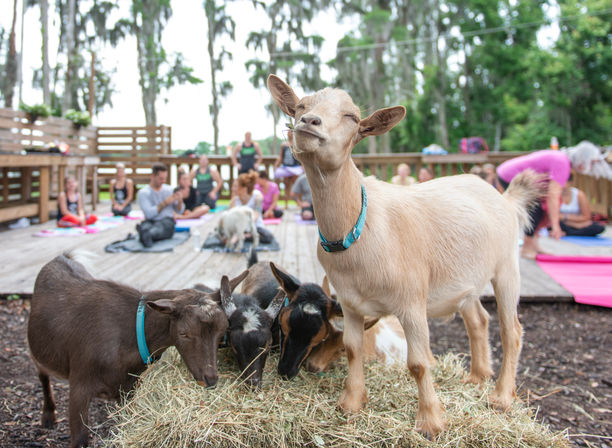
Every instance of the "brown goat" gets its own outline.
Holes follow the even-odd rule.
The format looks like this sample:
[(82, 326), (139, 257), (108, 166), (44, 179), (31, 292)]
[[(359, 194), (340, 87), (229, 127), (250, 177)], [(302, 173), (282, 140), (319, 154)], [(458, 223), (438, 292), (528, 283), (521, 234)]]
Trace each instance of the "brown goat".
[(281, 78), (271, 75), (268, 79), (268, 87), (277, 105), (288, 115), (295, 118), (293, 152), (304, 168), (312, 192), (313, 204), (321, 238), (317, 256), (337, 294), (344, 316), (344, 341), (349, 367), (345, 386), (338, 405), (347, 412), (359, 411), (367, 400), (363, 367), (364, 316), (396, 315), (402, 325), (407, 343), (407, 367), (417, 383), (419, 402), (415, 427), (422, 432), (432, 436), (445, 429), (444, 411), (435, 391), (430, 366), (433, 357), (430, 350), (427, 317), (442, 317), (460, 311), (468, 331), (472, 355), (470, 380), (480, 382), (492, 374), (487, 331), (489, 317), (478, 298), (489, 280), (493, 283), (498, 307), (503, 354), (501, 371), (490, 401), (500, 408), (508, 408), (512, 403), (516, 388), (515, 377), (521, 345), (522, 330), (517, 317), (520, 283), (518, 256), (518, 242), (520, 231), (530, 226), (527, 210), (542, 194), (540, 179), (533, 173), (523, 173), (514, 178), (504, 196), (474, 175), (450, 176), (405, 188), (362, 175), (352, 160), (351, 153), (356, 144), (366, 137), (385, 134), (404, 118), (406, 108), (399, 106), (381, 109), (362, 119), (360, 110), (345, 91), (327, 88), (300, 99)]
[[(132, 388), (138, 377), (147, 367), (140, 354), (137, 339), (137, 310), (141, 302), (146, 303), (143, 327), (146, 345), (153, 356), (160, 356), (169, 346), (175, 346), (198, 383), (203, 386), (215, 386), (218, 380), (217, 365), (217, 347), (228, 326), (227, 318), (221, 308), (219, 291), (208, 294), (191, 289), (182, 290), (141, 292), (133, 288), (110, 281), (94, 279), (81, 264), (65, 254), (54, 259), (42, 268), (35, 283), (28, 326), (28, 340), (32, 357), (38, 370), (43, 389), (44, 401), (41, 421), (43, 426), (52, 427), (55, 422), (55, 408), (49, 376), (69, 379), (69, 421), (72, 447), (86, 446), (88, 442), (88, 408), (92, 397), (118, 399), (122, 393)], [(245, 271), (229, 283), (233, 290), (249, 271)]]

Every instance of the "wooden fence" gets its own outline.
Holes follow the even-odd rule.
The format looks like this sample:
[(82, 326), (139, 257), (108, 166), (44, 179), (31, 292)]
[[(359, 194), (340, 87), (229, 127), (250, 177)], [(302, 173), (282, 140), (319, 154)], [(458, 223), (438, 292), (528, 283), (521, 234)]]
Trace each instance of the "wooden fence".
[[(25, 217), (36, 216), (43, 222), (49, 219), (49, 211), (54, 209), (56, 205), (55, 198), (61, 190), (64, 176), (70, 174), (76, 176), (83, 198), (87, 192), (91, 192), (91, 206), (95, 209), (98, 196), (97, 187), (97, 166), (99, 159), (94, 156), (96, 143), (96, 131), (94, 127), (86, 127), (76, 128), (71, 121), (55, 117), (51, 117), (31, 122), (24, 112), (0, 108), (0, 222)], [(61, 143), (69, 145), (69, 156), (47, 153), (46, 147), (56, 145)]]
[(120, 162), (125, 164), (127, 174), (138, 184), (148, 182), (152, 163), (159, 161), (162, 156), (171, 154), (171, 128), (166, 126), (145, 127), (98, 127), (96, 153), (101, 158), (101, 164), (99, 170), (99, 180), (102, 185), (106, 185), (116, 172), (115, 165)]

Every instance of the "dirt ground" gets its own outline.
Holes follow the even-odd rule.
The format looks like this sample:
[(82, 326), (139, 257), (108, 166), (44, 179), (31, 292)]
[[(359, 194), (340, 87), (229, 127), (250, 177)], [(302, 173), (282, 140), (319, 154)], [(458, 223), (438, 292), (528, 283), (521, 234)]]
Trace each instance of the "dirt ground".
[[(524, 342), (517, 380), (519, 397), (538, 409), (537, 418), (555, 430), (567, 430), (571, 441), (575, 446), (612, 447), (612, 320), (612, 310), (571, 304), (524, 304), (519, 307), (519, 318), (524, 328)], [(67, 383), (53, 382), (58, 411), (58, 424), (54, 430), (44, 430), (39, 423), (42, 401), (41, 387), (28, 353), (26, 334), (29, 302), (20, 300), (7, 301), (1, 300), (0, 308), (0, 447), (68, 447), (67, 398)], [(457, 317), (449, 322), (431, 321), (431, 343), (435, 355), (450, 351), (469, 354), (469, 345), (462, 321)], [(107, 420), (106, 402), (97, 401), (90, 407), (90, 425), (98, 435), (93, 437), (91, 446), (99, 446), (99, 438), (108, 434), (110, 426)], [(490, 332), (495, 372), (499, 370), (501, 347), (494, 303), (486, 306), (492, 316)]]

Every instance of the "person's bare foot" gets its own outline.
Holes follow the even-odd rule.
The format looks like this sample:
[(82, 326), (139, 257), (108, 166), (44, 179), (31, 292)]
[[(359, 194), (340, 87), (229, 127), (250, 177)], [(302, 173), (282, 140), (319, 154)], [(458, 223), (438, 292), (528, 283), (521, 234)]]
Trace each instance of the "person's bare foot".
[(525, 249), (521, 250), (521, 257), (527, 259), (531, 260), (535, 260), (538, 253), (538, 251), (537, 250), (529, 249)]

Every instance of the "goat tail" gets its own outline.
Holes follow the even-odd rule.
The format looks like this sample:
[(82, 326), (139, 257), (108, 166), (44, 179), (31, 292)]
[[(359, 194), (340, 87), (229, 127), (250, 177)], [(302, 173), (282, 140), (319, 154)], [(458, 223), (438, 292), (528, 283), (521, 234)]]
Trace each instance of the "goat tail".
[(503, 196), (514, 206), (518, 219), (520, 228), (526, 231), (531, 229), (533, 225), (529, 217), (529, 210), (536, 205), (539, 200), (546, 195), (548, 186), (546, 175), (537, 173), (529, 169), (520, 173), (513, 178)]

